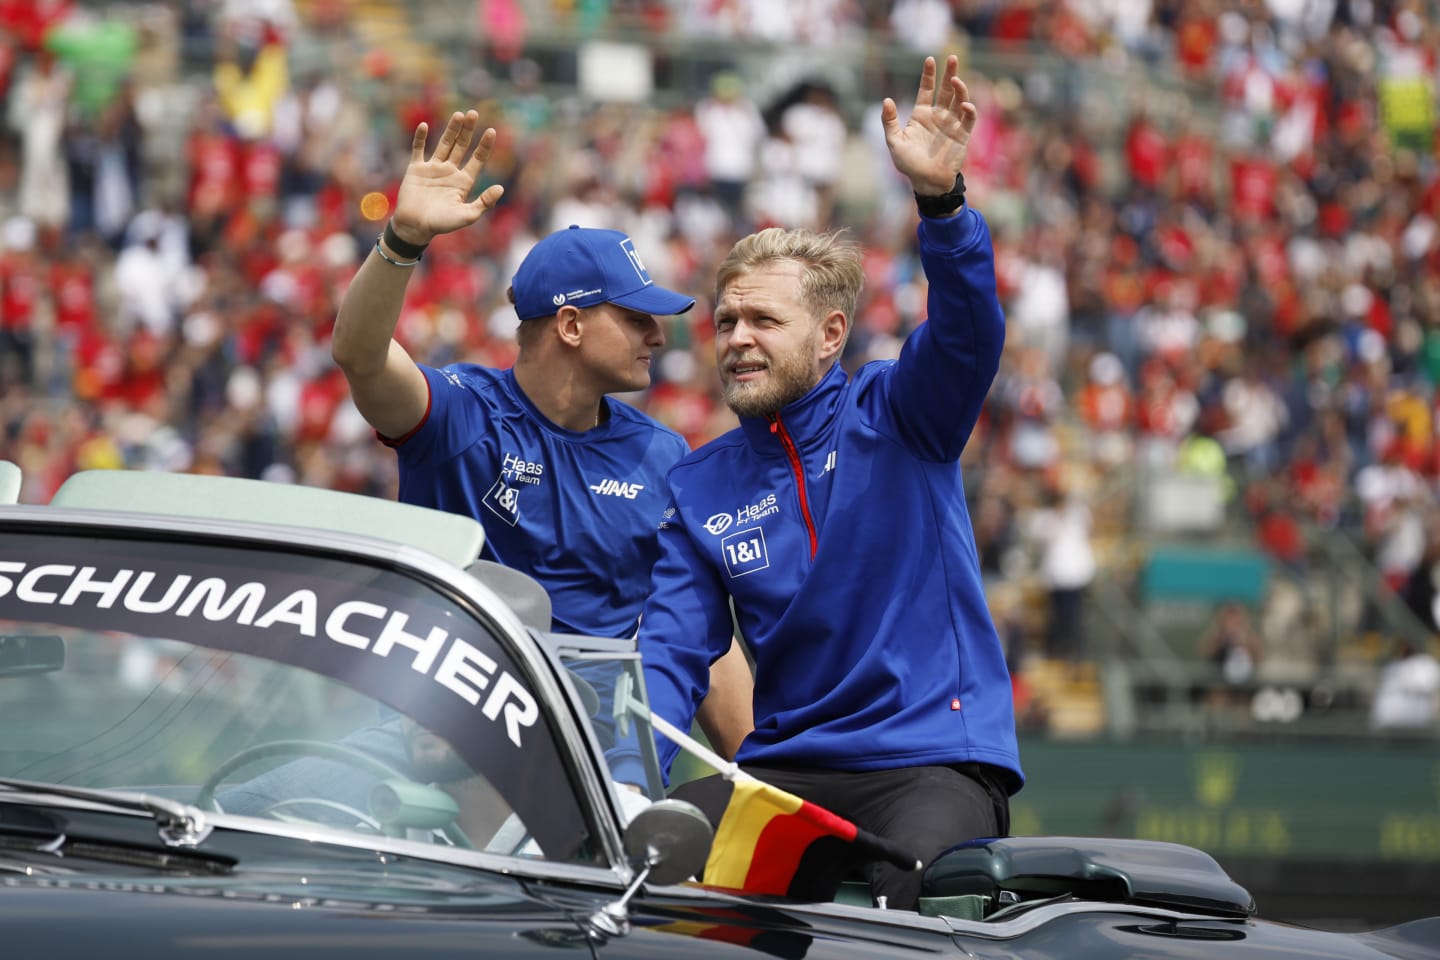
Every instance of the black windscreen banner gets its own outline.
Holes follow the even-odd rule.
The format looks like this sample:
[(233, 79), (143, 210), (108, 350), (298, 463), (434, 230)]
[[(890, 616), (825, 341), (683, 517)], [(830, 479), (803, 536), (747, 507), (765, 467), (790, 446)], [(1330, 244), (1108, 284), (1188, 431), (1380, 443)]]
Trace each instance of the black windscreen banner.
[(498, 637), (443, 594), (406, 575), (353, 562), (255, 548), (9, 533), (0, 538), (0, 618), (168, 639), (255, 656), (309, 670), (341, 682), (401, 712), (447, 740), (465, 761), (499, 788), (513, 809), (520, 810), (538, 843), (550, 859), (571, 859), (588, 835), (540, 697)]

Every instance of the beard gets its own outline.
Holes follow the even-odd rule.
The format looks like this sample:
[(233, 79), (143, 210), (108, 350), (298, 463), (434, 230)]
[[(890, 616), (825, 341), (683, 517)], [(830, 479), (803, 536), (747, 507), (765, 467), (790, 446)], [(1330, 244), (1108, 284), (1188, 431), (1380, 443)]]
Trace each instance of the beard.
[(733, 367), (735, 363), (751, 362), (760, 358), (744, 358), (726, 363), (723, 381), (723, 393), (726, 404), (739, 417), (760, 417), (779, 412), (782, 408), (805, 395), (818, 381), (813, 365), (814, 345), (813, 338), (800, 349), (792, 350), (769, 361), (767, 376), (757, 382), (742, 382), (734, 380)]

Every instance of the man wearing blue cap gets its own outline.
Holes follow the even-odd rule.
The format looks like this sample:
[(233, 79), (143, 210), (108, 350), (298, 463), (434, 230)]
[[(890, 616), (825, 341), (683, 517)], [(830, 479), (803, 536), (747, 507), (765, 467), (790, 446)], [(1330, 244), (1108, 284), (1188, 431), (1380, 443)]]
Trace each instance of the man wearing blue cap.
[[(356, 407), (400, 458), (400, 500), (477, 517), (486, 529), (484, 557), (532, 575), (550, 594), (554, 631), (609, 637), (633, 636), (649, 585), (649, 572), (657, 554), (656, 531), (665, 503), (664, 475), (689, 449), (681, 436), (632, 407), (606, 395), (648, 388), (652, 361), (665, 339), (656, 317), (684, 313), (696, 301), (653, 282), (630, 238), (617, 231), (574, 227), (552, 233), (533, 246), (513, 277), (510, 296), (519, 317), (517, 360), (509, 370), (459, 362), (440, 369), (417, 364), (393, 337), (408, 282), (432, 237), (471, 225), (499, 202), (504, 188), (493, 184), (471, 200), (472, 189), (496, 141), (493, 128), (477, 135), (478, 113), (453, 113), (431, 157), (425, 158), (427, 124), (419, 124), (392, 218), (344, 295), (335, 326), (331, 353), (347, 378)], [(749, 673), (738, 648), (721, 670), (718, 689), (734, 696), (715, 698), (702, 721), (721, 751), (731, 755), (749, 728)]]

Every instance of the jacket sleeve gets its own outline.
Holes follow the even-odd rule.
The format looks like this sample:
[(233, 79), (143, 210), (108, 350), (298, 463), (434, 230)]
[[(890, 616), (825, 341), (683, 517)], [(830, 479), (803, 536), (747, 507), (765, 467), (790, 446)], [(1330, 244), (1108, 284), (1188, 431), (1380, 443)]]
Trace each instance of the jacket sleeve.
[(977, 420), (996, 373), (1004, 343), (1005, 324), (997, 293), (993, 244), (983, 217), (967, 205), (955, 217), (943, 219), (922, 218), (918, 230), (922, 265), (929, 283), (927, 318), (908, 338), (897, 361), (882, 368), (861, 397), (873, 427), (899, 441), (920, 458), (940, 462), (958, 459)]
[[(729, 649), (733, 632), (728, 597), (711, 562), (697, 549), (678, 512), (668, 513), (658, 532), (660, 552), (652, 573), (652, 589), (641, 619), (638, 642), (644, 668), (646, 691), (651, 710), (683, 731), (690, 731), (696, 710), (708, 691), (710, 665)], [(679, 746), (657, 733), (656, 746), (666, 783)]]

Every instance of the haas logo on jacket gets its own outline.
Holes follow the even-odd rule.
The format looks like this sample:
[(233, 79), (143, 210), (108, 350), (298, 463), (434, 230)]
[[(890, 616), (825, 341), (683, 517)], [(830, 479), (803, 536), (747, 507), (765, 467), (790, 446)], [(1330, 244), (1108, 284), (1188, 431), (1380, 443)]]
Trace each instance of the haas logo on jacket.
[(738, 509), (736, 513), (736, 525), (743, 525), (756, 522), (779, 512), (776, 495), (772, 493), (758, 501)]
[(703, 524), (705, 530), (714, 536), (720, 536), (730, 529), (732, 525), (739, 526), (753, 523), (780, 512), (776, 494), (770, 493), (759, 501), (736, 509), (733, 514), (727, 511), (713, 514)]
[(511, 483), (531, 485), (541, 485), (545, 469), (544, 465), (537, 461), (531, 461), (507, 451), (504, 455), (501, 479)]
[(598, 483), (590, 485), (589, 490), (598, 495), (606, 495), (623, 497), (633, 501), (644, 488), (643, 484), (623, 482), (611, 479), (603, 479)]
[(705, 521), (704, 526), (707, 531), (713, 535), (717, 536), (727, 531), (733, 522), (730, 512), (724, 512), (715, 514)]

